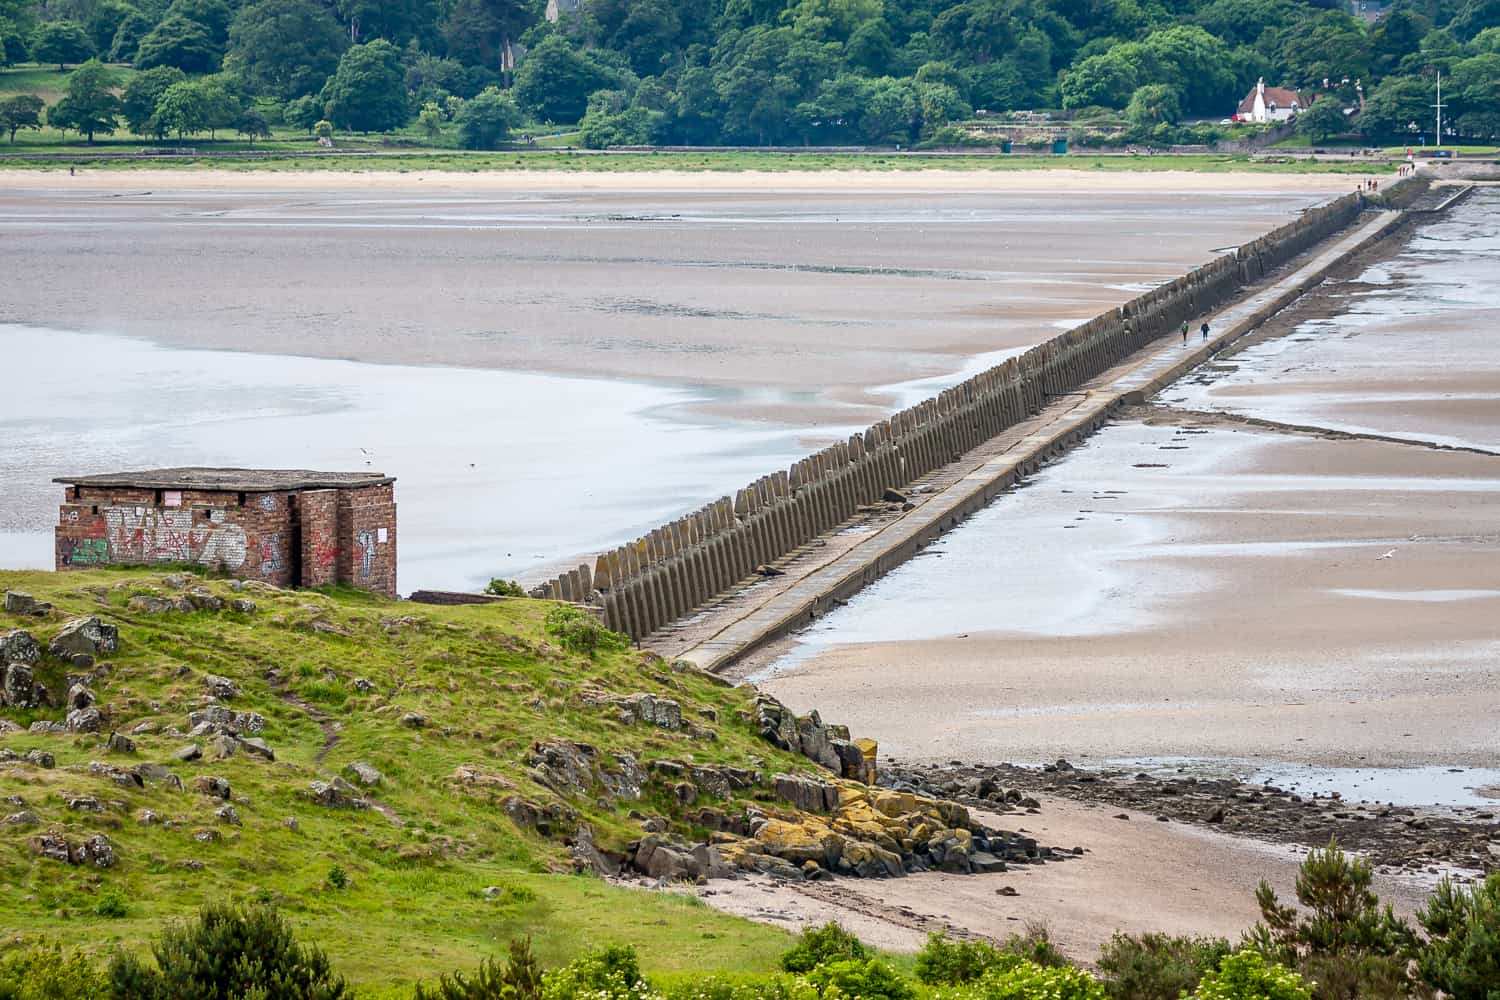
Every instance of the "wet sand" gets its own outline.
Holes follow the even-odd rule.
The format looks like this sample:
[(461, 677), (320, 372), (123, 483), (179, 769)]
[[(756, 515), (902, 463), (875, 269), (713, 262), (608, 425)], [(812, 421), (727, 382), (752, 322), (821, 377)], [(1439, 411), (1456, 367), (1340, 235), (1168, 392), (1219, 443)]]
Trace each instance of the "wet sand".
[[(1086, 847), (1082, 857), (990, 875), (962, 876), (928, 873), (881, 881), (844, 879), (802, 886), (752, 880), (717, 884), (699, 893), (716, 908), (792, 929), (836, 919), (871, 944), (897, 951), (917, 951), (930, 931), (958, 929), (998, 940), (1023, 931), (1029, 923), (1041, 923), (1067, 956), (1091, 964), (1114, 929), (1136, 934), (1153, 931), (1182, 935), (1218, 935), (1235, 940), (1259, 918), (1253, 892), (1264, 877), (1285, 900), (1291, 898), (1300, 855), (1291, 849), (1246, 841), (1174, 823), (1158, 823), (1150, 815), (1130, 811), (1131, 820), (1116, 819), (1120, 809), (1045, 798), (1040, 815), (1026, 817), (1026, 829), (1045, 843)], [(1408, 915), (1423, 901), (1431, 879), (1376, 876), (1376, 890)], [(997, 894), (1006, 885), (1018, 891), (1014, 897)], [(1015, 826), (1016, 816), (992, 821)]]
[[(768, 689), (800, 709), (809, 706), (882, 738), (882, 751), (907, 759), (1039, 760), (1180, 757), (1335, 766), (1496, 765), (1492, 712), (1500, 692), (1500, 456), (1246, 426), (1215, 415), (1147, 408), (1102, 433), (804, 634), (766, 673)], [(1313, 424), (1330, 414), (1330, 399), (1361, 411), (1358, 430), (1494, 447), (1500, 345), (1474, 332), (1493, 329), (1493, 306), (1465, 274), (1494, 267), (1493, 204), (1478, 200), (1441, 226), (1467, 227), (1470, 237), (1439, 253), (1424, 233), (1390, 262), (1395, 279), (1381, 290), (1368, 279), (1355, 290), (1362, 304), (1347, 327), (1343, 315), (1287, 319), (1290, 335), (1225, 359), (1218, 371), (1162, 394), (1170, 403)], [(1392, 405), (1392, 382), (1432, 403), (1409, 411)], [(1426, 324), (1410, 323), (1412, 298), (1425, 303)], [(1401, 364), (1415, 356), (1429, 361), (1410, 377)], [(1444, 287), (1479, 292), (1444, 296)]]
[(726, 387), (729, 396), (704, 406), (708, 414), (791, 423), (870, 422), (887, 411), (892, 383), (952, 374), (977, 354), (1022, 349), (1258, 234), (1350, 186), (1336, 176), (1037, 173), (637, 174), (265, 174), (85, 171), (81, 176), (0, 172), (0, 270), (10, 278), (0, 321), (144, 337), (166, 344), (418, 365), (460, 365)]

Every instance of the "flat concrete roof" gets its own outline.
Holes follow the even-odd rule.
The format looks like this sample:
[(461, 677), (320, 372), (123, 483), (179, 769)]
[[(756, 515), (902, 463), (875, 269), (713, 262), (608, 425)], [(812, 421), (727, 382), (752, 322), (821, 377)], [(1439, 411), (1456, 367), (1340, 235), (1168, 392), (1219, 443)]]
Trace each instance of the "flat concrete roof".
[(306, 489), (365, 487), (393, 483), (395, 479), (378, 472), (326, 472), (303, 470), (272, 470), (225, 468), (183, 467), (92, 475), (57, 477), (53, 482), (76, 486), (198, 490), (233, 492), (261, 492)]

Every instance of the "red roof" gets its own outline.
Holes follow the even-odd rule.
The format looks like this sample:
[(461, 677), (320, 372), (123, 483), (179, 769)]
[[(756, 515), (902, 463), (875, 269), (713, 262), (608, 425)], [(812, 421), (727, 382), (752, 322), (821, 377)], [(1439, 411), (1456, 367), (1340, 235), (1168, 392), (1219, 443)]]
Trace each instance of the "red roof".
[[(1264, 90), (1264, 99), (1268, 109), (1274, 106), (1283, 109), (1289, 108), (1295, 105), (1300, 108), (1305, 107), (1308, 103), (1297, 91), (1285, 88), (1267, 86)], [(1248, 94), (1240, 103), (1237, 109), (1238, 113), (1243, 115), (1253, 113), (1256, 95), (1256, 89), (1252, 88)]]

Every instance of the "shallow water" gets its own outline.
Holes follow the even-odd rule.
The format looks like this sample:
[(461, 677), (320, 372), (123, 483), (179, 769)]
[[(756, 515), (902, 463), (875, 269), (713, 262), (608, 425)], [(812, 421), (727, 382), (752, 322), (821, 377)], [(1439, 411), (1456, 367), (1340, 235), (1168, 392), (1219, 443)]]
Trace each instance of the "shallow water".
[(7, 358), (8, 386), (0, 404), (0, 566), (51, 568), (53, 526), (62, 489), (52, 477), (98, 471), (193, 465), (377, 470), (396, 476), (401, 533), (400, 588), (475, 588), (494, 575), (533, 577), (544, 567), (634, 535), (806, 453), (808, 436), (836, 429), (717, 422), (690, 415), (691, 406), (721, 390), (471, 369), (382, 365), (270, 355), (175, 349), (127, 338), (0, 325), (0, 356)]

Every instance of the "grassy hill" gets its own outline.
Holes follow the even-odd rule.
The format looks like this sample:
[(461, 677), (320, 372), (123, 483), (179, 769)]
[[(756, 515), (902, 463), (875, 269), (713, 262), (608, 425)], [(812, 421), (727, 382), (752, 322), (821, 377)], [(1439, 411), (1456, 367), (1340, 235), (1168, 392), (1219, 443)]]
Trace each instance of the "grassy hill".
[[(530, 762), (536, 742), (576, 741), (639, 760), (753, 766), (763, 773), (814, 770), (805, 758), (771, 748), (757, 731), (750, 693), (633, 650), (584, 658), (549, 642), (542, 623), (551, 603), (527, 600), (451, 608), (406, 604), (346, 590), (296, 592), (178, 573), (110, 570), (86, 573), (0, 572), (0, 590), (26, 592), (56, 608), (44, 617), (0, 612), (0, 634), (24, 628), (43, 646), (76, 616), (96, 616), (119, 627), (119, 648), (88, 669), (45, 654), (34, 670), (58, 708), (0, 709), (0, 717), (21, 726), (63, 719), (69, 672), (84, 675), (106, 720), (99, 734), (13, 732), (0, 736), (0, 758), (39, 749), (54, 756), (55, 767), (0, 761), (0, 817), (29, 810), (39, 824), (0, 827), (0, 946), (48, 937), (98, 953), (143, 945), (166, 919), (213, 900), (270, 899), (355, 982), (382, 988), (475, 964), (514, 936), (530, 934), (543, 961), (560, 961), (593, 944), (633, 943), (649, 970), (770, 970), (788, 938), (776, 930), (717, 914), (691, 898), (619, 888), (591, 875), (574, 875), (562, 833), (576, 823), (590, 825), (601, 848), (618, 849), (641, 836), (640, 816), (662, 816), (678, 828), (690, 822), (678, 794), (658, 780), (647, 780), (635, 800), (599, 789), (567, 799), (540, 782)], [(260, 713), (274, 762), (245, 749), (216, 760), (214, 736), (188, 737), (188, 713), (213, 702), (205, 677), (226, 678), (239, 692), (218, 702), (238, 713)], [(51, 831), (75, 843), (102, 832), (114, 846), (116, 863), (107, 868), (50, 860), (33, 853), (32, 838)], [(369, 800), (370, 808), (330, 808), (312, 800), (311, 782), (329, 782), (356, 761), (381, 772), (379, 784), (345, 792)], [(683, 722), (677, 729), (631, 720), (618, 698), (641, 693), (677, 702)], [(228, 781), (237, 821), (217, 814), (227, 803), (194, 787), (210, 776)], [(166, 765), (141, 786), (122, 774), (143, 764)], [(203, 759), (182, 762), (173, 755), (192, 742), (203, 748)], [(200, 609), (156, 611), (195, 592)], [(110, 730), (130, 737), (134, 751), (107, 748)], [(733, 795), (768, 800), (771, 791), (755, 786)], [(230, 610), (230, 600), (253, 601), (254, 611)]]

